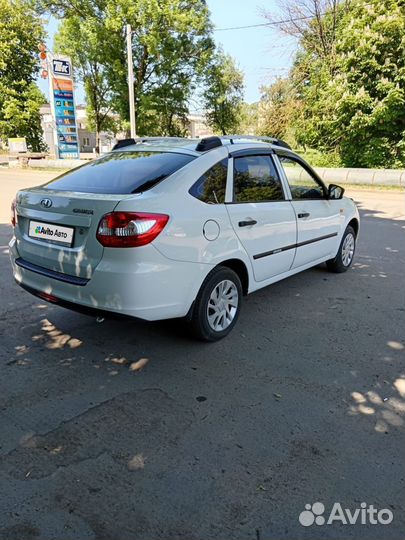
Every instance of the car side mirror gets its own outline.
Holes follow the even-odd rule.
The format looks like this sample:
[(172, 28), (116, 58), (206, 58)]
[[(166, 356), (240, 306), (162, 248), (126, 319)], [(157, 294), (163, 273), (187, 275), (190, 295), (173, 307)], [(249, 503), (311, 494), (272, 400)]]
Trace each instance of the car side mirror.
[(342, 187), (335, 184), (330, 184), (328, 188), (328, 199), (342, 199), (343, 195), (345, 191)]

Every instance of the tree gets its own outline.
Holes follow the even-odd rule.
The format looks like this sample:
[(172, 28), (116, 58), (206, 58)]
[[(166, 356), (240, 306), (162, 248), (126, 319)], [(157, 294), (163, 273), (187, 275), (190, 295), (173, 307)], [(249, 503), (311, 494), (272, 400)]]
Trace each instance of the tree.
[(45, 35), (42, 22), (27, 2), (23, 0), (0, 0), (0, 138), (5, 140), (10, 137), (25, 137), (29, 150), (40, 151), (46, 148), (42, 136), (40, 112), (40, 107), (46, 100), (34, 82), (39, 69), (38, 46), (44, 39)]
[(300, 86), (304, 105), (302, 122), (298, 129), (300, 140), (313, 147), (326, 150), (338, 148), (343, 165), (365, 167), (384, 167), (403, 166), (405, 162), (405, 58), (403, 52), (405, 41), (405, 15), (402, 0), (358, 0), (341, 19), (337, 32), (336, 47), (332, 74), (329, 66), (319, 60), (308, 62), (308, 56), (303, 55), (302, 61), (309, 67), (307, 80)]
[[(125, 25), (132, 24), (132, 44), (137, 130), (137, 134), (177, 134), (188, 109), (188, 101), (198, 82), (211, 55), (213, 47), (209, 14), (205, 1), (201, 0), (139, 0), (135, 3), (130, 0), (71, 0), (40, 0), (42, 9), (47, 10), (60, 17), (77, 20), (73, 28), (67, 23), (63, 40), (64, 50), (68, 51), (69, 37), (73, 41), (80, 26), (85, 28), (91, 41), (90, 52), (86, 45), (74, 44), (76, 50), (80, 48), (87, 66), (93, 53), (98, 65), (97, 75), (106, 83), (107, 92), (97, 96), (98, 102), (106, 100), (124, 121), (129, 119)], [(97, 78), (87, 77), (89, 88), (98, 89), (98, 85), (90, 83)], [(96, 109), (87, 95), (89, 106)]]
[(225, 54), (220, 50), (214, 55), (208, 67), (205, 79), (205, 88), (203, 94), (203, 100), (206, 111), (206, 118), (208, 123), (213, 130), (224, 135), (237, 132), (241, 121), (241, 117), (244, 85), (243, 78), (243, 74), (236, 66), (234, 61), (231, 56)]
[(259, 104), (259, 113), (258, 130), (259, 134), (279, 138), (285, 138), (287, 134), (291, 135), (290, 130), (297, 106), (289, 79), (278, 78), (274, 83), (269, 86), (265, 86), (261, 88), (261, 98)]
[(277, 19), (281, 18), (283, 22), (279, 24), (279, 28), (284, 34), (298, 38), (301, 48), (316, 58), (329, 62), (334, 55), (337, 33), (342, 16), (349, 10), (351, 0), (278, 0), (279, 8), (277, 17), (266, 11), (263, 12), (265, 17), (269, 22), (273, 22)]
[(249, 103), (243, 102), (241, 105), (241, 112), (240, 116), (239, 129), (241, 134), (252, 135), (258, 134), (259, 110), (259, 102)]
[(403, 52), (405, 41), (405, 16), (403, 0), (348, 0), (344, 1), (330, 0), (280, 0), (282, 17), (286, 22), (280, 25), (282, 32), (299, 38), (299, 48), (288, 80), (296, 107), (294, 113), (288, 123), (292, 125), (295, 139), (298, 144), (310, 146), (326, 152), (337, 152), (342, 163), (349, 166), (372, 167), (404, 166), (405, 160), (405, 116), (403, 112), (405, 103), (405, 58)]

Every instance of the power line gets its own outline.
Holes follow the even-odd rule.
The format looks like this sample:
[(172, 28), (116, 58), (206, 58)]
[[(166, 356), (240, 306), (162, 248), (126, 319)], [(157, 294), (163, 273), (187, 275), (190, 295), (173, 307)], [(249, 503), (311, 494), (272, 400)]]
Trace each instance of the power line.
[(253, 28), (262, 27), (272, 26), (294, 22), (302, 20), (312, 19), (314, 17), (312, 16), (304, 16), (300, 17), (292, 18), (286, 20), (272, 21), (272, 22), (250, 25), (234, 27), (220, 28), (214, 29), (215, 32), (224, 31), (237, 30)]

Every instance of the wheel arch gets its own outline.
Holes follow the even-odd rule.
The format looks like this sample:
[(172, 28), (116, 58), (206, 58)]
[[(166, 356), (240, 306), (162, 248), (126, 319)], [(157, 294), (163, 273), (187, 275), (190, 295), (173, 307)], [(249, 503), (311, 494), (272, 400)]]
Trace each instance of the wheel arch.
[(347, 225), (347, 226), (351, 226), (354, 229), (356, 237), (357, 238), (359, 231), (359, 220), (356, 218), (352, 218)]
[(245, 263), (240, 259), (235, 258), (222, 261), (216, 266), (218, 267), (223, 266), (231, 269), (237, 274), (241, 282), (243, 293), (245, 296), (248, 292), (249, 286), (249, 274), (248, 269)]

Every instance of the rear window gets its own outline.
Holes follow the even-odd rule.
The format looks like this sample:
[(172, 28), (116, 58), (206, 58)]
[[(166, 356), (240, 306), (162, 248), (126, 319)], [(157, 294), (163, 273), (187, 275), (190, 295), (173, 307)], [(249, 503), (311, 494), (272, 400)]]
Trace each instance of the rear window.
[(125, 194), (138, 193), (149, 189), (162, 180), (192, 161), (196, 157), (179, 153), (167, 152), (148, 152), (144, 151), (134, 152), (124, 151), (122, 152), (114, 152), (94, 161), (67, 172), (47, 184), (46, 188), (54, 190), (71, 191), (91, 193), (118, 194)]

